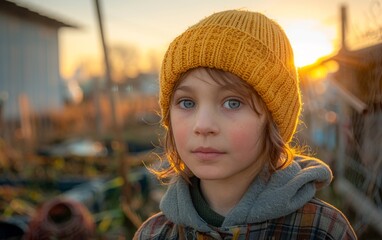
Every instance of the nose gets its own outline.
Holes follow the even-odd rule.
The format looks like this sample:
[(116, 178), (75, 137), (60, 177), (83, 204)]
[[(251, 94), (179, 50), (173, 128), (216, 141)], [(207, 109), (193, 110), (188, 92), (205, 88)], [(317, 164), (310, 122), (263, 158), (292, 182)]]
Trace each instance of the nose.
[(217, 120), (218, 120), (216, 115), (213, 111), (206, 109), (199, 109), (196, 114), (195, 116), (194, 129), (193, 129), (195, 134), (197, 135), (201, 135), (205, 136), (210, 135), (215, 135), (219, 132), (219, 128)]

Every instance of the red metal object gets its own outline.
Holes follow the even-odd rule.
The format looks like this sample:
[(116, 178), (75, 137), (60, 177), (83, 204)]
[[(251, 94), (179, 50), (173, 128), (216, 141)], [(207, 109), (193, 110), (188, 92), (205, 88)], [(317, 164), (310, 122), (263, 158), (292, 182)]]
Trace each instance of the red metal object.
[(29, 224), (29, 228), (25, 236), (25, 239), (29, 240), (60, 239), (70, 239), (74, 240), (78, 239), (92, 239), (95, 235), (95, 224), (91, 214), (85, 206), (78, 202), (64, 198), (56, 198), (43, 204), (36, 212)]

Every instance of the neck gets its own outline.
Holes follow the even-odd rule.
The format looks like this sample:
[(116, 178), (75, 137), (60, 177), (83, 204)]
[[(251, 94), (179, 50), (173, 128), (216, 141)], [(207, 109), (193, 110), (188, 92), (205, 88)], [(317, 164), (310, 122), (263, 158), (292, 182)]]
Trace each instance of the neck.
[(246, 178), (249, 180), (240, 179), (240, 181), (214, 180), (200, 180), (200, 186), (202, 194), (212, 210), (221, 215), (226, 216), (229, 212), (232, 209), (236, 206), (247, 190), (253, 179), (254, 178)]

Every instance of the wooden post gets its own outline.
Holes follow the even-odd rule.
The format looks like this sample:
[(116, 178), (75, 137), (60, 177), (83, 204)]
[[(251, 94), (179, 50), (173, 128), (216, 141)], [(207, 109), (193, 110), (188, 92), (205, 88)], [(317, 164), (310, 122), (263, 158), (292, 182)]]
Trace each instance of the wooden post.
[(345, 5), (342, 5), (341, 8), (341, 50), (345, 50), (344, 51), (348, 50), (347, 45), (346, 39), (347, 35), (347, 9)]
[(132, 188), (130, 183), (128, 179), (128, 175), (130, 168), (130, 164), (128, 160), (128, 150), (123, 138), (123, 132), (119, 125), (117, 121), (116, 112), (116, 107), (112, 80), (108, 55), (108, 50), (106, 42), (104, 35), (101, 12), (101, 8), (99, 0), (95, 0), (96, 7), (99, 26), (101, 38), (103, 49), (106, 74), (110, 102), (112, 115), (112, 125), (114, 138), (116, 142), (115, 146), (114, 151), (116, 155), (116, 159), (118, 164), (118, 168), (119, 174), (123, 182), (121, 194), (121, 207), (124, 213), (127, 218), (127, 229), (126, 238), (131, 240), (134, 234), (133, 229), (136, 229), (142, 223), (140, 219), (136, 213), (132, 210), (130, 205), (132, 192)]
[(98, 20), (100, 33), (104, 57), (105, 71), (106, 78), (110, 103), (112, 119), (112, 124), (114, 128), (117, 127), (116, 114), (115, 100), (113, 92), (113, 82), (111, 78), (111, 74), (110, 67), (109, 59), (108, 50), (104, 34), (100, 5), (98, 0), (95, 0), (97, 13)]

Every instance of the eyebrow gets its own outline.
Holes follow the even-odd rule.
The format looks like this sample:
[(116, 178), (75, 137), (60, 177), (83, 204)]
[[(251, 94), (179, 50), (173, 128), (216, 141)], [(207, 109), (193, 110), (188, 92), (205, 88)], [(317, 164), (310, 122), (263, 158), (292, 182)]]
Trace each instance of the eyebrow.
[(192, 91), (192, 87), (185, 85), (181, 86), (178, 86), (178, 87), (174, 89), (174, 92), (178, 91), (178, 90), (186, 92), (191, 92)]
[[(193, 86), (185, 85), (181, 85), (177, 87), (176, 87), (173, 92), (173, 96), (175, 96), (179, 91), (188, 94), (192, 94), (194, 91), (192, 87)], [(234, 90), (227, 85), (220, 85), (219, 83), (219, 88), (218, 92), (222, 93), (227, 91), (239, 96), (240, 96), (244, 98), (248, 98), (247, 97), (246, 95)], [(181, 94), (180, 92), (179, 94)]]
[[(178, 90), (184, 91), (186, 92), (190, 92), (192, 91), (192, 87), (190, 86), (185, 85), (181, 85), (177, 87), (174, 90), (174, 92)], [(230, 87), (231, 86), (223, 85), (218, 84), (219, 88), (224, 91), (225, 90), (229, 91), (234, 92)]]

